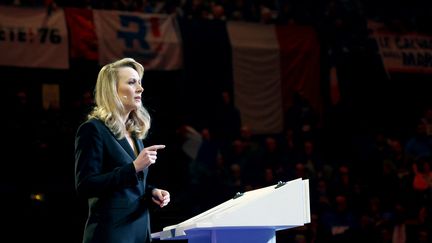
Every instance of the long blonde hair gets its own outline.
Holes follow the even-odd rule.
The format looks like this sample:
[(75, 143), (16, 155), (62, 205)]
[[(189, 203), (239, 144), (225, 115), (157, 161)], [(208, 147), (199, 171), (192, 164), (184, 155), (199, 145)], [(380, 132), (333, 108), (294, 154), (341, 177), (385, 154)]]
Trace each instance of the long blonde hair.
[(96, 118), (104, 122), (117, 138), (120, 139), (125, 137), (125, 131), (131, 132), (133, 134), (138, 138), (142, 139), (146, 137), (151, 123), (151, 119), (149, 113), (143, 105), (136, 110), (131, 111), (125, 125), (120, 116), (126, 111), (117, 92), (118, 78), (118, 69), (124, 67), (131, 67), (137, 71), (141, 80), (144, 73), (144, 67), (133, 59), (131, 58), (124, 58), (103, 66), (99, 72), (95, 89), (95, 101), (96, 105), (92, 111), (88, 116), (88, 119)]

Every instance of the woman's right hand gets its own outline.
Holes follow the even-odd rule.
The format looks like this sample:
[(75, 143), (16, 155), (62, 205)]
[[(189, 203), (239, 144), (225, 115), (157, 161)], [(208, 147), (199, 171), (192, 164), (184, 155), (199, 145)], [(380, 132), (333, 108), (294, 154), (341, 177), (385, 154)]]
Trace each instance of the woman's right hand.
[(138, 155), (136, 159), (133, 161), (134, 167), (135, 165), (136, 172), (142, 171), (143, 170), (156, 162), (157, 156), (157, 150), (165, 148), (165, 145), (153, 145), (143, 149)]

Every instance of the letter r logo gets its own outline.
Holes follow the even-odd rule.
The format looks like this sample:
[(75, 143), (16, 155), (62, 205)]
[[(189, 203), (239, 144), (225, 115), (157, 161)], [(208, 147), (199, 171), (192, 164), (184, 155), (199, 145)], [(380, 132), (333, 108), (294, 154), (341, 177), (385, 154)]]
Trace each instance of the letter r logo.
[(120, 15), (120, 23), (122, 27), (128, 27), (132, 24), (136, 24), (138, 27), (138, 31), (136, 32), (118, 31), (117, 37), (120, 38), (124, 39), (126, 47), (129, 48), (133, 48), (133, 44), (134, 40), (138, 41), (139, 44), (143, 49), (147, 50), (150, 48), (149, 45), (145, 39), (147, 31), (147, 28), (146, 23), (142, 18), (135, 16), (130, 16)]

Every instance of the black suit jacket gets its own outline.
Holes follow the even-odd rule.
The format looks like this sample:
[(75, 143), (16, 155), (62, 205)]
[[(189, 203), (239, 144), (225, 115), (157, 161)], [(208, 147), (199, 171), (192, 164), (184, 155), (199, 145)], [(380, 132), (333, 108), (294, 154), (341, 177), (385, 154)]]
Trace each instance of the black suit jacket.
[[(92, 242), (115, 243), (150, 242), (150, 230), (148, 206), (146, 197), (151, 197), (151, 191), (153, 187), (146, 185), (147, 169), (142, 172), (136, 173), (133, 162), (136, 157), (126, 138), (118, 140), (105, 124), (99, 120), (93, 119), (80, 125), (77, 131), (75, 141), (75, 178), (76, 188), (79, 196), (84, 197), (88, 200), (89, 212), (84, 232), (83, 242), (88, 243)], [(133, 138), (139, 152), (144, 148), (143, 141)]]

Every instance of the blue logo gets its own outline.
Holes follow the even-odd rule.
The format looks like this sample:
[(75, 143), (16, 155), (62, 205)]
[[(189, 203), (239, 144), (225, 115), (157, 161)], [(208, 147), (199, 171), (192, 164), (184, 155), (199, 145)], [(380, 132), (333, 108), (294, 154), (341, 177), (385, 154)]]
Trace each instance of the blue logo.
[[(125, 46), (128, 49), (124, 51), (124, 55), (135, 58), (144, 59), (153, 59), (156, 55), (155, 50), (156, 51), (159, 51), (161, 43), (157, 48), (153, 48), (155, 51), (153, 51), (150, 45), (146, 39), (147, 34), (151, 33), (154, 35), (154, 31), (159, 34), (159, 21), (152, 21), (151, 19), (148, 21), (140, 17), (136, 16), (120, 15), (120, 22), (121, 26), (126, 28), (130, 27), (134, 25), (138, 27), (136, 31), (117, 31), (117, 37), (123, 39)], [(134, 50), (134, 42), (138, 43), (142, 51), (141, 51), (136, 48)], [(149, 25), (150, 24), (150, 32), (149, 29)]]

